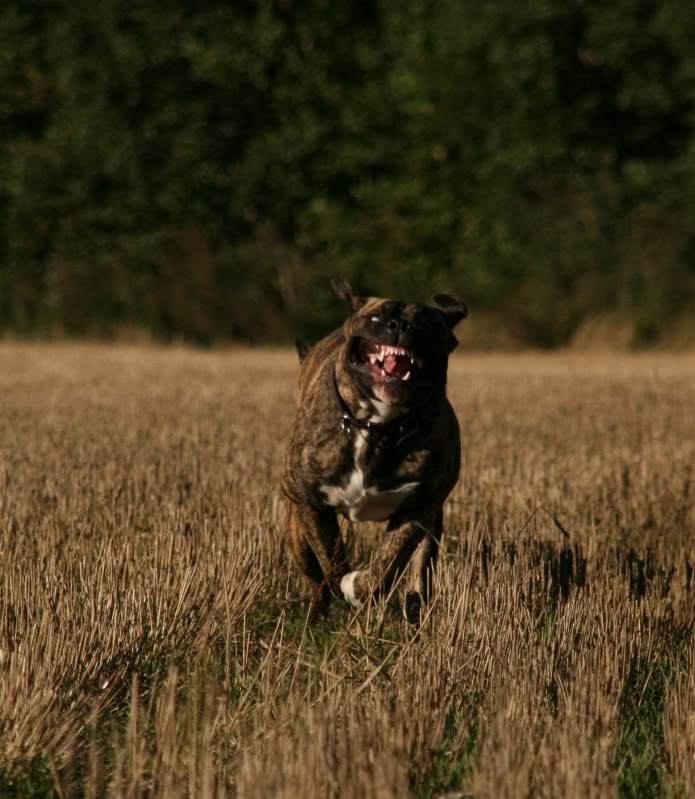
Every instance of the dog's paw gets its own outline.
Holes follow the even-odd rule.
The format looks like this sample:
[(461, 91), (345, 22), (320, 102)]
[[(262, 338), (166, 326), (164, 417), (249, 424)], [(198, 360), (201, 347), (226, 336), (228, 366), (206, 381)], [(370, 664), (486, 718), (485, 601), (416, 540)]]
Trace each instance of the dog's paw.
[(309, 613), (312, 619), (324, 618), (328, 616), (332, 598), (330, 592), (325, 589), (318, 591), (313, 591), (311, 595), (305, 600), (305, 606)]
[(340, 587), (344, 597), (351, 606), (355, 608), (359, 608), (361, 603), (356, 594), (355, 579), (360, 575), (360, 571), (352, 571), (342, 577)]
[(411, 624), (418, 624), (420, 621), (422, 606), (422, 599), (419, 593), (415, 591), (408, 591), (405, 596), (404, 611), (404, 618)]

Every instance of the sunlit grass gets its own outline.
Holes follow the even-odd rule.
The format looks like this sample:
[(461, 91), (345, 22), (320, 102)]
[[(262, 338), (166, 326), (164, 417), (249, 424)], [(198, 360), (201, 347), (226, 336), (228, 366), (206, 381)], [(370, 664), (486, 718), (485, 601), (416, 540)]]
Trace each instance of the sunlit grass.
[[(693, 597), (695, 458), (695, 358), (688, 356), (464, 355), (453, 359), (449, 392), (462, 424), (462, 476), (445, 509), (445, 539), (433, 604), (421, 627), (412, 629), (401, 618), (399, 596), (357, 612), (337, 602), (328, 616), (310, 619), (283, 543), (284, 512), (279, 489), (286, 436), (293, 419), (294, 354), (248, 351), (201, 353), (180, 349), (1, 344), (0, 349), (0, 795), (12, 797), (85, 796), (395, 797), (689, 796), (695, 784)], [(354, 552), (364, 552), (384, 531), (373, 525), (348, 531)]]

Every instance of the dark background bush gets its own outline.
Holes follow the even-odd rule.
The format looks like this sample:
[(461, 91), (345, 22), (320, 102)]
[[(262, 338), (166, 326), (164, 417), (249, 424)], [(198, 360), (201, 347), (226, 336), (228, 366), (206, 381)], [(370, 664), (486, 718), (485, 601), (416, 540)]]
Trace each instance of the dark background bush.
[(545, 347), (567, 342), (583, 319), (609, 312), (635, 319), (637, 340), (656, 340), (667, 321), (693, 311), (695, 261), (695, 14), (683, 0), (581, 0), (345, 2), (341, 0), (198, 2), (5, 0), (0, 9), (0, 327), (18, 332), (108, 335), (131, 326), (203, 343), (224, 339), (284, 341), (296, 332), (313, 338), (336, 320), (337, 307), (326, 302), (328, 275), (344, 275), (364, 290), (418, 298), (443, 290), (459, 292), (477, 314), (490, 313), (520, 341)]

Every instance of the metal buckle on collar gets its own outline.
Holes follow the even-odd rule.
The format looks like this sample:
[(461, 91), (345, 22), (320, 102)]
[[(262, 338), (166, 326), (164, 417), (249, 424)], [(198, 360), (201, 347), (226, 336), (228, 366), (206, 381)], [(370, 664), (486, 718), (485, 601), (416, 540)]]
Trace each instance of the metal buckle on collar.
[(342, 414), (340, 418), (340, 424), (342, 432), (349, 438), (351, 437), (351, 430), (352, 426), (350, 417), (346, 414)]
[(357, 428), (368, 431), (385, 429), (387, 426), (374, 423), (368, 420), (361, 420), (357, 419), (348, 413), (344, 413), (339, 416), (341, 429), (350, 438), (353, 428)]

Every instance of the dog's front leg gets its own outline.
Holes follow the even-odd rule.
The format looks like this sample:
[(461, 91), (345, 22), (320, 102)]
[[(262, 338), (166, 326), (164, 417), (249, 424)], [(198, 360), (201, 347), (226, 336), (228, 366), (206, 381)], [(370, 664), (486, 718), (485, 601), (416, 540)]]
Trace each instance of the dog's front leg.
[(358, 606), (371, 595), (388, 590), (407, 567), (411, 557), (425, 537), (429, 535), (434, 528), (436, 514), (427, 514), (409, 515), (397, 514), (391, 519), (385, 538), (368, 567), (362, 570), (352, 571), (341, 579), (341, 589), (345, 598), (354, 606)]
[(433, 526), (420, 542), (411, 560), (407, 592), (405, 597), (404, 614), (409, 623), (417, 623), (420, 619), (420, 613), (423, 605), (428, 603), (432, 593), (432, 584), (435, 567), (438, 559), (443, 529), (443, 510), (441, 509), (436, 513)]
[(341, 577), (351, 571), (335, 513), (330, 510), (318, 510), (306, 504), (297, 504), (288, 500), (289, 514), (287, 533), (290, 551), (300, 570), (310, 583), (314, 592), (314, 603), (318, 606), (326, 606), (330, 601), (332, 588), (337, 589)]

